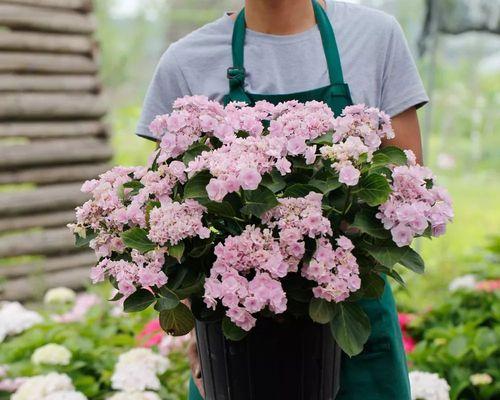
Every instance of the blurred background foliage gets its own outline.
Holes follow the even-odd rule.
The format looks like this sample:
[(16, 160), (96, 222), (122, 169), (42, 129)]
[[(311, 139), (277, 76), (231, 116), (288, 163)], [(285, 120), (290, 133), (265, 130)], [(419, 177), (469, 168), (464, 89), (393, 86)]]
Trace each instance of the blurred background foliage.
[[(419, 56), (418, 46), (425, 19), (425, 0), (360, 0), (353, 1), (380, 9), (394, 15), (402, 25), (420, 70), (425, 85), (432, 99), (431, 104), (419, 111), (422, 128), (426, 161), (438, 175), (440, 183), (448, 187), (454, 199), (456, 218), (447, 235), (434, 241), (422, 240), (418, 244), (427, 263), (427, 272), (424, 277), (408, 275), (408, 288), (396, 290), (400, 307), (408, 310), (423, 309), (446, 296), (448, 283), (454, 278), (468, 272), (473, 265), (481, 263), (484, 248), (492, 236), (499, 232), (500, 218), (499, 198), (500, 194), (498, 149), (500, 145), (500, 55), (500, 35), (473, 32), (457, 35), (440, 35), (430, 39), (427, 52)], [(134, 165), (143, 163), (155, 144), (133, 135), (144, 95), (159, 57), (169, 44), (196, 28), (220, 16), (226, 10), (237, 10), (244, 2), (235, 0), (101, 0), (97, 2), (98, 36), (102, 49), (102, 75), (111, 108), (109, 118), (113, 128), (116, 163)]]

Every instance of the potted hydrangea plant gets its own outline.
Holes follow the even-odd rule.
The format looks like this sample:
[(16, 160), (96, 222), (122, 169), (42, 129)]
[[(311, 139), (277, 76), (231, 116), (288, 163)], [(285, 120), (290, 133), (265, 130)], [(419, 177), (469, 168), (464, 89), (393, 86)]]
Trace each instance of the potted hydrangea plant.
[(279, 394), (302, 391), (311, 399), (333, 398), (338, 387), (339, 349), (350, 355), (359, 354), (370, 333), (369, 319), (356, 300), (381, 296), (387, 275), (402, 282), (394, 267), (398, 263), (420, 274), (425, 266), (420, 256), (409, 246), (415, 236), (441, 236), (452, 217), (451, 202), (445, 190), (435, 185), (431, 170), (416, 164), (413, 153), (393, 147), (380, 148), (382, 138), (394, 137), (389, 117), (378, 109), (357, 105), (348, 107), (336, 118), (326, 104), (320, 102), (271, 104), (263, 101), (251, 107), (239, 102), (224, 106), (200, 96), (178, 98), (171, 114), (156, 117), (150, 128), (162, 141), (145, 167), (116, 167), (81, 187), (92, 198), (77, 209), (77, 223), (70, 225), (78, 244), (92, 247), (100, 259), (90, 273), (94, 283), (108, 278), (119, 291), (114, 300), (124, 298), (125, 311), (139, 311), (151, 305), (159, 312), (162, 329), (174, 335), (185, 335), (196, 326), (207, 399), (242, 399), (242, 391), (272, 385)]

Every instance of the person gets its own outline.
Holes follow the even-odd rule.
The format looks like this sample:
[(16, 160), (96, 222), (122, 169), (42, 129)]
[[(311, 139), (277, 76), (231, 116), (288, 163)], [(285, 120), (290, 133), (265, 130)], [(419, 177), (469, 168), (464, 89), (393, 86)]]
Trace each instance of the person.
[[(246, 101), (250, 103), (263, 99), (273, 102), (295, 99), (300, 101), (315, 100), (325, 101), (338, 114), (344, 106), (360, 102), (380, 109), (391, 115), (395, 138), (384, 143), (414, 151), (418, 161), (422, 161), (420, 133), (416, 110), (429, 101), (401, 28), (395, 18), (380, 11), (359, 5), (332, 0), (246, 0), (244, 9), (238, 13), (228, 13), (170, 45), (161, 58), (148, 90), (136, 133), (142, 137), (157, 140), (147, 127), (156, 115), (170, 113), (173, 100), (186, 95), (204, 95), (225, 103), (229, 101)], [(405, 356), (391, 287), (387, 285), (381, 298), (362, 302), (370, 318), (372, 333), (362, 353), (351, 358), (346, 356), (342, 358), (340, 391), (336, 400), (406, 400), (411, 398)], [(190, 383), (189, 400), (202, 399), (203, 390), (195, 346), (191, 346), (190, 356), (194, 378)]]

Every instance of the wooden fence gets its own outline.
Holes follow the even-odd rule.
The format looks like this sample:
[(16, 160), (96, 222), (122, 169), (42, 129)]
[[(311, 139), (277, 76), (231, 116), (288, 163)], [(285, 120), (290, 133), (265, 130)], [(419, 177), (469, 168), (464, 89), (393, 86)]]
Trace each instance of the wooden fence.
[(101, 120), (106, 112), (106, 103), (103, 98), (98, 74), (98, 48), (93, 37), (95, 29), (91, 0), (0, 0), (0, 281), (0, 299), (16, 300), (35, 297), (48, 287), (59, 286), (80, 287), (88, 280), (89, 267), (96, 259), (91, 252), (75, 248), (73, 238), (65, 225), (74, 219), (74, 207), (84, 202), (86, 198), (79, 190), (82, 182), (108, 169), (112, 153), (105, 124)]

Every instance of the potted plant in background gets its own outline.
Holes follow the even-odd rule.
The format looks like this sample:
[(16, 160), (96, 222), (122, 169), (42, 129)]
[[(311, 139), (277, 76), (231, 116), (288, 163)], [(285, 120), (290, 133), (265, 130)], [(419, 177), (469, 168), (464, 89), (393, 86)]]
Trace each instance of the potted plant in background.
[(381, 111), (361, 105), (350, 106), (336, 119), (327, 105), (320, 102), (257, 103), (253, 108), (236, 102), (224, 107), (201, 96), (178, 98), (170, 115), (158, 116), (150, 127), (162, 142), (145, 167), (116, 167), (81, 188), (93, 197), (77, 209), (77, 223), (70, 225), (78, 244), (91, 246), (100, 259), (90, 273), (94, 283), (108, 278), (119, 291), (113, 300), (124, 299), (125, 311), (140, 311), (152, 305), (159, 312), (161, 328), (173, 335), (185, 335), (196, 327), (207, 399), (247, 399), (249, 389), (258, 399), (262, 389), (290, 399), (304, 393), (308, 399), (334, 399), (338, 386), (340, 348), (350, 356), (360, 353), (370, 333), (369, 319), (357, 301), (381, 296), (388, 275), (403, 284), (394, 267), (397, 263), (421, 274), (425, 266), (420, 256), (408, 246), (416, 236), (440, 236), (452, 217), (451, 202), (444, 189), (434, 185), (432, 171), (416, 164), (413, 153), (392, 147), (380, 148), (381, 138), (393, 138), (389, 117)]

